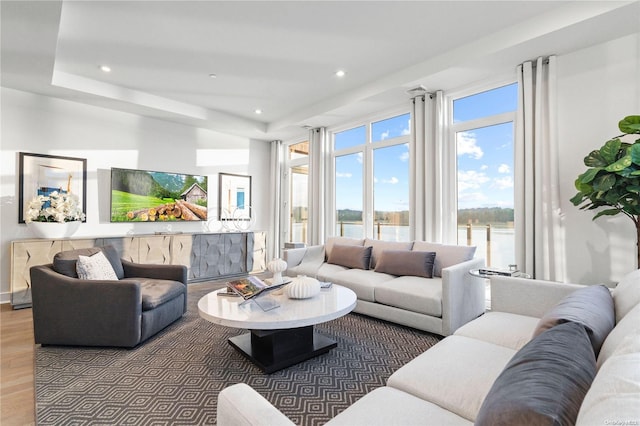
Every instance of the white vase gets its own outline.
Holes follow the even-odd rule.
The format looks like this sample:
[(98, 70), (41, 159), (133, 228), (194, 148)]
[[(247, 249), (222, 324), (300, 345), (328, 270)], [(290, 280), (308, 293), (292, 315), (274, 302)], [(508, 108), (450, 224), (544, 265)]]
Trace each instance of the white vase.
[(38, 238), (53, 239), (66, 238), (72, 236), (78, 229), (80, 225), (81, 221), (61, 222), (26, 222), (28, 229)]
[(300, 275), (292, 279), (292, 282), (285, 287), (285, 292), (288, 297), (292, 299), (305, 299), (313, 297), (319, 293), (321, 289), (319, 281), (314, 278), (302, 275)]
[(270, 261), (267, 265), (267, 269), (273, 274), (272, 283), (275, 284), (279, 284), (283, 282), (282, 272), (284, 272), (287, 268), (287, 263), (283, 260), (278, 258)]

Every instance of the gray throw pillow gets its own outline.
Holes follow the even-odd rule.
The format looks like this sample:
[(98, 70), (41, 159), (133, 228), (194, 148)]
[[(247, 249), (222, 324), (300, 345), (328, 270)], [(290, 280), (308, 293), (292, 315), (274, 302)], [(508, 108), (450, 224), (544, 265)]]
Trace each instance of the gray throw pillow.
[(369, 268), (372, 246), (365, 247), (361, 246), (346, 245), (334, 244), (327, 261), (327, 263), (339, 265), (350, 268), (354, 268), (368, 270)]
[(595, 356), (585, 329), (581, 324), (569, 322), (557, 326), (539, 335), (517, 352), (498, 377), (485, 398), (476, 418), (475, 426), (548, 425), (574, 425), (582, 402), (594, 379), (596, 372)]
[(384, 250), (376, 266), (374, 271), (399, 276), (415, 276), (429, 278), (433, 277), (434, 262), (436, 254), (433, 252), (418, 251), (400, 250)]
[(98, 247), (90, 247), (92, 248), (87, 248), (64, 251), (56, 254), (53, 259), (53, 269), (60, 274), (73, 278), (78, 278), (78, 276), (76, 268), (77, 260), (80, 255), (85, 256), (91, 256), (102, 250)]
[(592, 344), (596, 358), (604, 341), (615, 325), (614, 303), (609, 289), (603, 285), (595, 285), (578, 289), (565, 297), (541, 318), (533, 334), (534, 337), (559, 324), (571, 321), (584, 325)]

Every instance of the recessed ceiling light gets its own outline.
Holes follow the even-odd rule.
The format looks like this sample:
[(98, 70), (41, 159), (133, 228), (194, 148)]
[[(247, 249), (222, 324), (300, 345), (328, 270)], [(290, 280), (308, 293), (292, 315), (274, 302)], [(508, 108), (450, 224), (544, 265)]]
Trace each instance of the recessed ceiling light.
[(339, 70), (335, 72), (335, 75), (338, 77), (344, 77), (346, 74), (347, 73), (343, 70)]
[(209, 77), (214, 79), (218, 77), (217, 76), (215, 73), (211, 73), (210, 72)]
[(260, 113), (261, 115), (263, 111), (260, 109), (258, 108), (254, 110), (255, 113), (259, 115)]
[(111, 72), (111, 68), (109, 66), (105, 65), (101, 65), (100, 68), (100, 70), (106, 73)]

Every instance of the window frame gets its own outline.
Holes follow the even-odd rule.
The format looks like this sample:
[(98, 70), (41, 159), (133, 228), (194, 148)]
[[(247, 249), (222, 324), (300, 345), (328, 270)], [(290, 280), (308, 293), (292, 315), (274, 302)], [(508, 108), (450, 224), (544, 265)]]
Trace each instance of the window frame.
[[(335, 176), (336, 170), (336, 157), (363, 152), (363, 167), (362, 171), (363, 179), (363, 204), (362, 208), (363, 218), (363, 238), (375, 239), (374, 230), (374, 184), (373, 155), (374, 149), (406, 144), (410, 146), (411, 134), (403, 135), (378, 141), (372, 143), (372, 124), (381, 121), (403, 115), (411, 114), (410, 105), (402, 105), (356, 119), (327, 129), (329, 137), (329, 160), (326, 186), (327, 190), (327, 201), (325, 207), (328, 214), (326, 216), (327, 236), (336, 236), (336, 180)], [(334, 150), (336, 134), (345, 131), (362, 126), (365, 126), (365, 139), (364, 144), (338, 150)]]

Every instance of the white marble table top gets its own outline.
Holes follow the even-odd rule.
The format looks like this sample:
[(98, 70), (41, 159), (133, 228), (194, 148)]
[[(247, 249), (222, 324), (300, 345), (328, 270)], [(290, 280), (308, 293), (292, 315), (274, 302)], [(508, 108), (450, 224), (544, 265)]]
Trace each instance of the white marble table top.
[(335, 284), (329, 289), (324, 289), (317, 295), (308, 299), (290, 299), (284, 294), (275, 295), (271, 294), (264, 297), (271, 297), (281, 305), (276, 308), (265, 312), (253, 301), (245, 301), (240, 297), (217, 296), (217, 292), (226, 292), (226, 288), (217, 290), (202, 297), (198, 303), (198, 309), (201, 317), (213, 323), (236, 328), (264, 330), (284, 329), (309, 326), (329, 321), (345, 315), (354, 309), (356, 305), (356, 294), (351, 290)]

